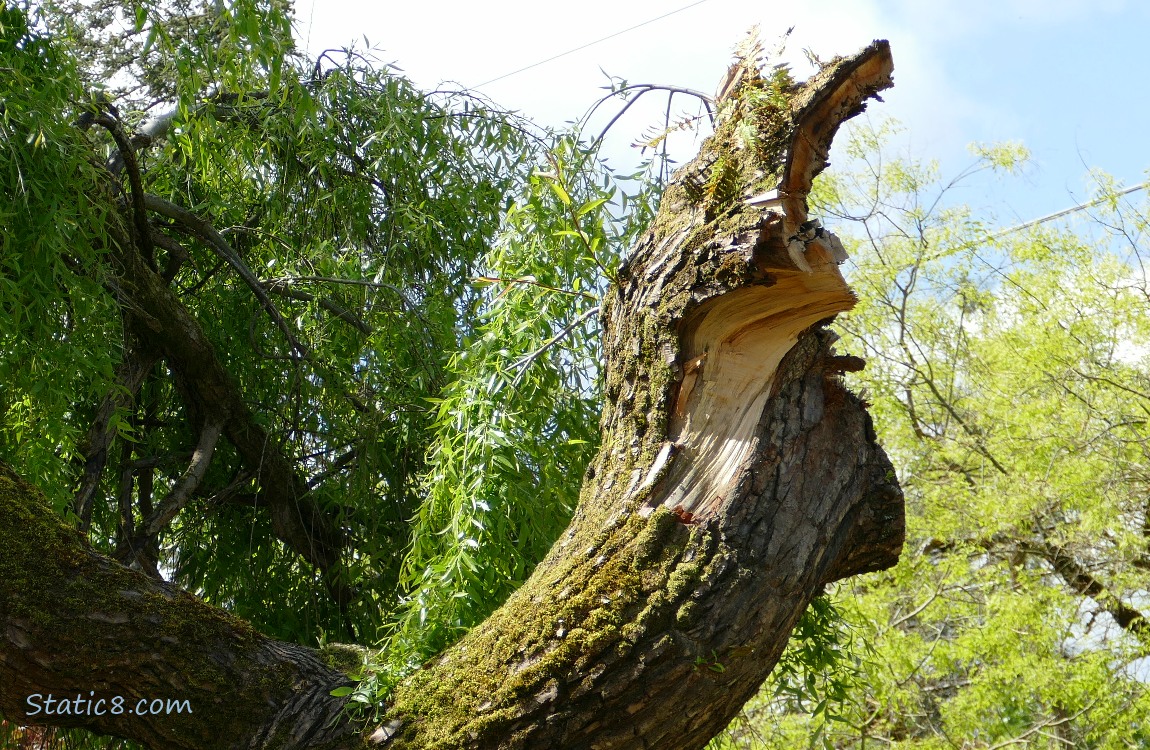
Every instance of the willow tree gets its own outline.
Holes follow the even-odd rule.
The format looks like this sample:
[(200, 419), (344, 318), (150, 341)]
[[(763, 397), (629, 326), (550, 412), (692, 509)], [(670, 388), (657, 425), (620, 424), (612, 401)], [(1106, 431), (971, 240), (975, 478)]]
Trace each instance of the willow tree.
[[(171, 6), (142, 4), (93, 59), (57, 7), (37, 22), (26, 8), (6, 7), (3, 18), (5, 187), (0, 388), (5, 466), (0, 474), (0, 710), (9, 722), (80, 727), (158, 747), (699, 747), (721, 729), (773, 668), (797, 619), (828, 582), (894, 564), (903, 539), (902, 496), (862, 403), (839, 380), (862, 361), (834, 355), (828, 322), (856, 302), (838, 270), (842, 246), (807, 213), (806, 197), (839, 125), (891, 82), (890, 50), (880, 41), (797, 85), (782, 67), (763, 75), (757, 45), (745, 45), (716, 99), (716, 132), (666, 186), (659, 211), (642, 237), (612, 219), (611, 193), (570, 140), (540, 145), (515, 121), (468, 97), (432, 100), (353, 54), (308, 63), (294, 56), (281, 8), (238, 3), (195, 15)], [(368, 640), (381, 624), (391, 629), (382, 666), (353, 649), (309, 649), (323, 631)], [(95, 58), (124, 73), (130, 90), (83, 93), (100, 74)], [(601, 322), (601, 371), (570, 343), (590, 340), (593, 315)], [(134, 713), (154, 699), (185, 701), (190, 711)], [(587, 398), (600, 381), (604, 402), (596, 440)], [(349, 700), (378, 701), (372, 713), (348, 711)], [(620, 264), (611, 251), (626, 242), (634, 247)]]

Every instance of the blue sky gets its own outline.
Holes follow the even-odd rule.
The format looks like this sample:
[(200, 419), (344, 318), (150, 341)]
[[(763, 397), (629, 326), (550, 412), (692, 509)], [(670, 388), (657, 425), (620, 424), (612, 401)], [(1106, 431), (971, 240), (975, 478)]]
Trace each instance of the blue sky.
[[(824, 58), (853, 51), (877, 37), (890, 39), (895, 57), (895, 88), (870, 108), (873, 117), (897, 117), (906, 128), (905, 145), (916, 158), (940, 160), (945, 175), (954, 175), (970, 162), (969, 142), (1023, 141), (1035, 158), (1022, 178), (980, 178), (955, 195), (1007, 226), (1070, 206), (1088, 196), (1088, 167), (1103, 169), (1128, 186), (1144, 181), (1150, 164), (1150, 143), (1146, 126), (1150, 112), (1150, 2), (1113, 0), (806, 0), (792, 3), (707, 0), (677, 13), (555, 61), (481, 87), (495, 101), (550, 126), (578, 118), (602, 92), (603, 70), (631, 81), (682, 85), (712, 93), (730, 58), (730, 51), (751, 24), (760, 23), (764, 40), (773, 40), (794, 25), (786, 56), (801, 77), (808, 71), (801, 51), (807, 47)], [(448, 80), (471, 87), (535, 62), (692, 4), (692, 0), (637, 1), (601, 0), (548, 4), (523, 0), (392, 2), (360, 0), (297, 0), (299, 40), (313, 52), (367, 38), (385, 60), (397, 63), (417, 84), (428, 89)], [(628, 158), (628, 143), (656, 118), (666, 100), (630, 116), (612, 149), (619, 161)], [(682, 138), (677, 145), (684, 160), (693, 153), (693, 145)]]

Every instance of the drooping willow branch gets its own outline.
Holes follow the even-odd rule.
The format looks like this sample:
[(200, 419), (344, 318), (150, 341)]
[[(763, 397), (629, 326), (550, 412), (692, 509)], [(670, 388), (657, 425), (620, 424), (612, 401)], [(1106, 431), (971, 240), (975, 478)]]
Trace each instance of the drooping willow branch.
[(148, 194), (143, 197), (147, 209), (180, 223), (202, 239), (225, 261), (233, 268), (256, 297), (266, 312), (283, 334), (293, 349), (303, 358), (310, 358), (310, 351), (293, 333), (287, 323), (270, 298), (263, 284), (221, 234), (208, 222), (193, 212), (157, 196)]
[(105, 112), (101, 112), (91, 120), (107, 130), (115, 142), (127, 172), (130, 186), (133, 224), (136, 244), (139, 251), (149, 264), (153, 264), (154, 252), (151, 231), (147, 218), (145, 197), (141, 175), (132, 144), (118, 121)]

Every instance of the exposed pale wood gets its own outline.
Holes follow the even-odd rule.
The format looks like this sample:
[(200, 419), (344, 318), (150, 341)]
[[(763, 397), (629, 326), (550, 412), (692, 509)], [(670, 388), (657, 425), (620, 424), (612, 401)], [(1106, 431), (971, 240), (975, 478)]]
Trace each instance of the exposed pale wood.
[[(811, 273), (784, 271), (776, 274), (773, 286), (753, 286), (727, 294), (699, 310), (687, 325), (683, 352), (689, 362), (706, 361), (693, 373), (686, 375), (678, 398), (684, 415), (671, 419), (669, 435), (685, 459), (678, 462), (683, 469), (671, 475), (664, 498), (648, 500), (648, 505), (658, 502), (671, 508), (680, 507), (698, 517), (717, 512), (723, 500), (735, 487), (752, 457), (763, 407), (776, 382), (775, 373), (784, 356), (811, 325), (850, 308), (856, 301), (834, 265), (823, 262)], [(794, 301), (804, 300), (797, 308)]]

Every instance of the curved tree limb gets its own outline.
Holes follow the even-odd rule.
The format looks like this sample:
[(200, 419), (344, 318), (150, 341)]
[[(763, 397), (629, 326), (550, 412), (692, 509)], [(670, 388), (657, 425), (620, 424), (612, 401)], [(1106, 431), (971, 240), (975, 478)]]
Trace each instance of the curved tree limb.
[[(116, 293), (122, 305), (134, 313), (127, 318), (131, 330), (150, 348), (163, 356), (193, 402), (192, 407), (208, 421), (221, 420), (224, 434), (236, 448), (245, 466), (257, 475), (263, 504), (270, 509), (273, 532), (292, 549), (325, 573), (338, 568), (344, 541), (336, 520), (316, 504), (292, 462), (258, 422), (200, 324), (187, 310), (171, 288), (134, 253), (120, 251), (115, 255), (125, 281), (116, 284)], [(350, 597), (350, 592), (341, 590), (332, 593), (341, 601)], [(137, 310), (145, 312), (146, 318), (135, 314)]]
[[(808, 220), (804, 198), (839, 125), (890, 82), (892, 63), (886, 42), (834, 64), (803, 88), (782, 92), (791, 104), (768, 146), (782, 152), (772, 175), (753, 153), (734, 151), (730, 122), (719, 121), (715, 135), (669, 185), (653, 227), (635, 250), (603, 305), (606, 392), (601, 453), (587, 470), (581, 501), (571, 526), (521, 589), (495, 614), (399, 688), (374, 740), (392, 750), (457, 744), (468, 747), (700, 748), (724, 726), (758, 687), (780, 655), (788, 633), (811, 599), (832, 580), (893, 565), (903, 542), (902, 496), (863, 406), (838, 380), (843, 365), (830, 352), (835, 337), (820, 325), (855, 302), (826, 245), (814, 236), (799, 248), (809, 272), (799, 267), (788, 247)], [(724, 162), (740, 180), (718, 204), (701, 201), (689, 185), (711, 182)], [(772, 187), (782, 195), (780, 203), (750, 204), (740, 198)], [(755, 67), (742, 77), (743, 93), (766, 85)]]
[(211, 224), (191, 211), (159, 197), (150, 194), (143, 197), (143, 202), (147, 209), (160, 214), (179, 223), (201, 238), (224, 260), (231, 266), (249, 288), (292, 347), (300, 356), (309, 357), (311, 353), (295, 336), (286, 321), (272, 302), (259, 279), (227, 241)]
[(154, 253), (151, 229), (147, 219), (142, 179), (133, 146), (117, 120), (104, 111), (94, 117), (93, 122), (106, 129), (111, 135), (117, 146), (121, 158), (128, 175), (130, 186), (134, 237), (138, 250), (149, 263), (153, 263)]

